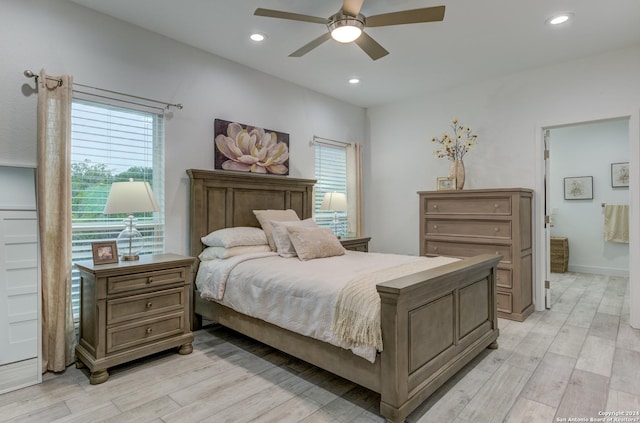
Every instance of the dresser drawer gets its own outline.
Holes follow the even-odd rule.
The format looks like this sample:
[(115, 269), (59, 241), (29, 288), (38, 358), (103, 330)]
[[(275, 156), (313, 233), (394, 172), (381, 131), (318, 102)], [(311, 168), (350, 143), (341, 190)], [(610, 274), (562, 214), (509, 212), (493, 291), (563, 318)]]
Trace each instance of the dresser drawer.
[(513, 313), (513, 307), (512, 294), (508, 292), (496, 291), (497, 303), (497, 311), (509, 314)]
[(513, 287), (512, 270), (507, 268), (497, 268), (497, 279), (496, 284), (498, 288), (503, 288), (512, 289)]
[(438, 255), (458, 257), (470, 257), (483, 254), (492, 254), (504, 256), (500, 263), (510, 263), (512, 259), (511, 245), (476, 243), (463, 243), (443, 241), (438, 241), (426, 240), (426, 253), (429, 255)]
[(435, 235), (467, 236), (493, 238), (506, 239), (511, 239), (512, 234), (511, 227), (511, 221), (507, 220), (457, 220), (435, 219), (425, 219), (425, 228), (426, 234)]
[(163, 314), (178, 310), (183, 310), (185, 306), (186, 301), (184, 288), (175, 288), (156, 292), (136, 295), (124, 298), (114, 299), (107, 301), (107, 324), (111, 324), (133, 319), (138, 320), (143, 319), (158, 314)]
[(116, 276), (107, 278), (107, 294), (115, 294), (128, 292), (143, 289), (152, 288), (168, 284), (185, 283), (185, 268), (175, 268), (159, 271), (139, 273), (135, 273), (123, 276)]
[(425, 213), (430, 214), (458, 214), (471, 215), (478, 214), (511, 215), (512, 211), (511, 197), (507, 196), (499, 196), (495, 197), (470, 197), (448, 198), (425, 198)]
[(185, 325), (184, 312), (178, 312), (172, 314), (161, 316), (155, 318), (128, 324), (112, 326), (107, 328), (106, 339), (106, 352), (111, 353), (131, 348), (140, 345), (176, 335), (183, 334)]

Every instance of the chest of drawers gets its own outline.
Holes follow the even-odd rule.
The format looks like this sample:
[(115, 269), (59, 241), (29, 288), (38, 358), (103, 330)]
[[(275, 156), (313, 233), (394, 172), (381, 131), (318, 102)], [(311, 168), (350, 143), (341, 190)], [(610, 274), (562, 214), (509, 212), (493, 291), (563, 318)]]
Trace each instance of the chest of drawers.
[(177, 346), (179, 354), (189, 354), (192, 350), (193, 335), (190, 328), (191, 300), (191, 268), (194, 258), (171, 254), (148, 256), (141, 256), (139, 261), (131, 261), (112, 264), (95, 265), (91, 262), (76, 263), (80, 276), (80, 337), (76, 348), (77, 366), (87, 366), (91, 372), (90, 384), (104, 383), (110, 377), (107, 368)]
[(532, 260), (532, 213), (533, 191), (525, 189), (489, 189), (485, 190), (429, 191), (419, 192), (420, 202), (420, 254), (428, 256), (448, 256), (464, 258), (480, 254), (494, 254), (502, 256), (497, 273), (497, 308), (499, 317), (522, 321), (533, 311)]

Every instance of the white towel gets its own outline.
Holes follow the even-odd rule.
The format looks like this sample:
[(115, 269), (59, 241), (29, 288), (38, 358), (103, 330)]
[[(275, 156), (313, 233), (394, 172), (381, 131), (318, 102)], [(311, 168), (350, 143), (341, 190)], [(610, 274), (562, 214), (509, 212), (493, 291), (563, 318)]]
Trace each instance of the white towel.
[(629, 243), (629, 205), (605, 205), (604, 218), (604, 237), (605, 241), (621, 243)]

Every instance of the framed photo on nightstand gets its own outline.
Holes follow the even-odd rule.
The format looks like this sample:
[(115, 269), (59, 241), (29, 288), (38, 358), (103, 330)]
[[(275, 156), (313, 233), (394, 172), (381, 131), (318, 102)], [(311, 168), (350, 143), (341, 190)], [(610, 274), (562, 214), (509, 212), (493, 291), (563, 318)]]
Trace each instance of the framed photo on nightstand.
[(94, 265), (100, 264), (117, 263), (118, 261), (118, 257), (117, 246), (116, 241), (110, 241), (106, 242), (92, 242), (92, 249), (93, 259)]

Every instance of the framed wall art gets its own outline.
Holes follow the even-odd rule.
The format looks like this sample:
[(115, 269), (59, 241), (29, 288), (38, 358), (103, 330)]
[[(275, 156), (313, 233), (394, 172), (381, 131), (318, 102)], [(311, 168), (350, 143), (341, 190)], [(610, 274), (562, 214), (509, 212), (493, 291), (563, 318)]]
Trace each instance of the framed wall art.
[(568, 177), (564, 178), (564, 200), (576, 200), (593, 199), (593, 176), (583, 176), (581, 177)]
[(267, 174), (289, 175), (289, 134), (240, 123), (218, 119), (214, 119), (215, 148), (214, 169)]
[(118, 254), (116, 241), (110, 241), (106, 242), (92, 242), (92, 249), (93, 259), (94, 265), (100, 264), (117, 263), (118, 261)]
[(629, 162), (624, 162), (620, 163), (611, 163), (611, 187), (616, 188), (629, 187)]
[(456, 178), (446, 177), (438, 177), (437, 180), (437, 189), (438, 191), (449, 190), (455, 190), (456, 188)]

